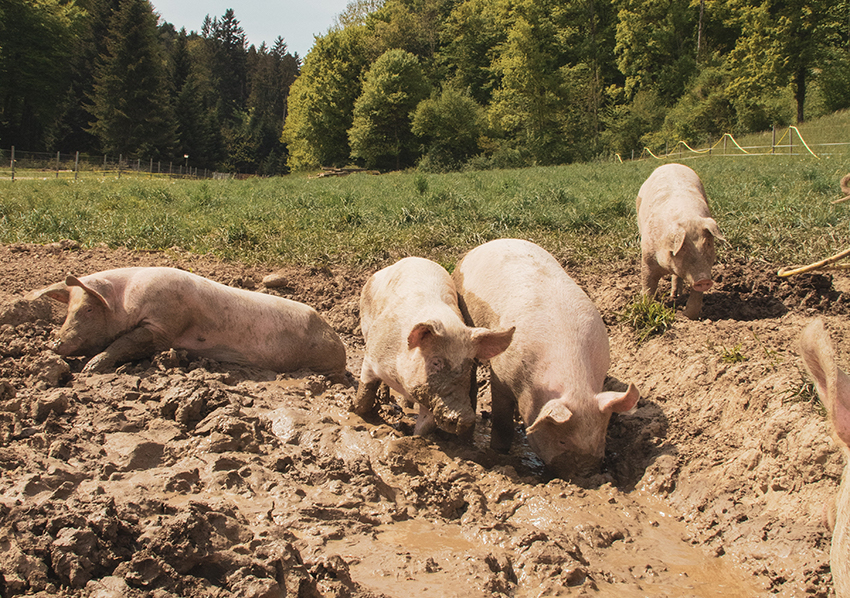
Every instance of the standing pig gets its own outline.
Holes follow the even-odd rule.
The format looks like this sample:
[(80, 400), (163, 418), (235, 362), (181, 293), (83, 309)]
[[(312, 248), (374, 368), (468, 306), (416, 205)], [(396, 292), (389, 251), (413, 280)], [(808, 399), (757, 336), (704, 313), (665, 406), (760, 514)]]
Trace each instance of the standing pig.
[(69, 274), (65, 281), (28, 294), (28, 299), (36, 299), (44, 295), (68, 305), (68, 313), (55, 348), (60, 355), (95, 355), (85, 367), (84, 372), (104, 372), (123, 362), (148, 357), (156, 352), (171, 348), (187, 350), (190, 356), (261, 367), (281, 372), (306, 368), (328, 374), (341, 382), (345, 377), (346, 358), (344, 346), (337, 335), (313, 308), (301, 303), (275, 296), (233, 288), (178, 269), (162, 267), (133, 267), (105, 271), (77, 278)]
[(459, 308), (455, 288), (449, 275), (441, 265), (423, 258), (408, 257), (372, 275), (364, 287), (361, 296), (361, 326), (366, 346), (359, 387), (351, 410), (362, 416), (372, 413), (375, 409), (378, 389), (382, 382), (409, 400), (415, 400), (420, 406), (414, 433), (422, 435), (432, 431), (435, 425), (448, 432), (459, 434), (471, 431), (475, 422), (475, 410), (470, 398), (470, 387), (474, 370), (474, 359), (487, 360), (504, 351), (511, 341), (513, 330), (494, 332), (484, 328), (471, 328), (465, 325)]
[(714, 239), (725, 240), (710, 212), (703, 186), (697, 174), (689, 167), (679, 164), (667, 164), (657, 168), (641, 186), (636, 202), (642, 254), (641, 277), (643, 293), (655, 296), (660, 278), (667, 274), (672, 274), (671, 295), (674, 299), (681, 291), (683, 280), (692, 288), (684, 313), (689, 319), (697, 319), (701, 310), (704, 292), (712, 287), (711, 269), (716, 258)]
[[(843, 448), (846, 463), (850, 460), (850, 379), (836, 364), (832, 344), (824, 328), (822, 321), (818, 319), (807, 326), (801, 336), (801, 352), (805, 365), (815, 382), (818, 393), (828, 413), (835, 436)], [(836, 501), (835, 517), (830, 559), (835, 591), (837, 598), (850, 598), (850, 474), (846, 464)]]
[(515, 327), (513, 341), (506, 351), (491, 360), (492, 431), (491, 448), (506, 453), (512, 444), (514, 429), (514, 413), (517, 406), (525, 426), (529, 445), (553, 473), (565, 478), (588, 476), (598, 468), (603, 457), (608, 422), (612, 413), (629, 411), (639, 400), (639, 391), (631, 383), (626, 392), (603, 392), (602, 388), (610, 362), (607, 330), (598, 311), (589, 298), (550, 254), (537, 245), (523, 240), (501, 239), (477, 247), (464, 256), (453, 273), (464, 314), (473, 325), (492, 327)]

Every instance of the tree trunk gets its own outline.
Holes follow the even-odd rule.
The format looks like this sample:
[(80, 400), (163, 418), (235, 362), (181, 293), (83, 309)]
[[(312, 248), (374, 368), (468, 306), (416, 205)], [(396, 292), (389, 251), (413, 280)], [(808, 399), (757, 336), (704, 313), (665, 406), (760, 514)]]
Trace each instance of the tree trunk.
[(804, 110), (806, 91), (807, 68), (804, 66), (800, 66), (795, 75), (795, 97), (797, 108), (797, 123), (799, 124), (804, 122)]

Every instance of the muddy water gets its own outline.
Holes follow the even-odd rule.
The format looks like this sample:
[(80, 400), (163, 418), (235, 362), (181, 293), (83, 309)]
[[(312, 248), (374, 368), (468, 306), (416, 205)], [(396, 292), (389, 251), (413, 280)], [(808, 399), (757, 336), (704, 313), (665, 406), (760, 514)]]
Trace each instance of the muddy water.
[[(567, 583), (560, 588), (532, 573), (517, 575), (516, 598), (526, 598), (575, 594), (574, 585), (587, 586), (587, 574), (593, 578), (594, 595), (617, 597), (665, 596), (670, 597), (706, 597), (757, 596), (766, 592), (728, 557), (713, 557), (684, 540), (687, 536), (685, 527), (668, 513), (669, 509), (659, 501), (641, 493), (617, 498), (617, 508), (586, 510), (580, 506), (534, 496), (508, 520), (520, 526), (531, 524), (542, 531), (567, 525), (605, 551), (605, 573), (599, 575), (564, 559), (563, 569), (585, 569), (568, 575)], [(374, 539), (359, 537), (331, 542), (327, 547), (329, 553), (338, 554), (351, 563), (352, 579), (373, 592), (400, 597), (399, 587), (403, 585), (405, 594), (436, 598), (457, 596), (468, 598), (494, 595), (485, 583), (470, 584), (469, 568), (463, 562), (480, 558), (486, 552), (485, 560), (510, 560), (517, 539), (510, 534), (436, 520), (415, 519), (381, 526), (376, 529)], [(612, 530), (611, 520), (619, 520), (615, 527), (626, 530), (625, 536), (608, 544), (603, 534), (594, 540), (593, 532), (603, 525)], [(597, 504), (611, 499), (602, 492), (586, 492), (583, 502)]]

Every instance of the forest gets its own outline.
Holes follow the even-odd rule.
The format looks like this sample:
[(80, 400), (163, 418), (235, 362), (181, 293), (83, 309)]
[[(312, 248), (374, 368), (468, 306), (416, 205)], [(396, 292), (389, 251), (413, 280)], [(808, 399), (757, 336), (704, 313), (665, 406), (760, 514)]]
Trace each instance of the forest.
[(234, 9), (205, 19), (197, 32), (178, 31), (145, 0), (0, 0), (0, 147), (39, 151), (80, 151), (156, 160), (178, 159), (190, 153), (194, 165), (229, 172), (272, 175), (321, 167), (354, 165), (386, 171), (413, 168), (432, 172), (572, 163), (661, 148), (681, 140), (693, 143), (789, 124), (850, 107), (850, 0), (353, 0), (304, 58), (289, 52), (282, 33), (271, 45), (249, 46)]

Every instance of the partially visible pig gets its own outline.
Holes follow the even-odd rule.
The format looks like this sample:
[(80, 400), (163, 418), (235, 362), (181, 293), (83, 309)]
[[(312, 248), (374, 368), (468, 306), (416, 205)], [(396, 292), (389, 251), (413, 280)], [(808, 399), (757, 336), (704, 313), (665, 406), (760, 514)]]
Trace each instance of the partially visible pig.
[(834, 433), (844, 452), (846, 464), (836, 500), (835, 518), (830, 558), (835, 591), (837, 598), (850, 598), (850, 475), (848, 471), (850, 460), (850, 400), (850, 379), (836, 364), (832, 344), (821, 320), (817, 319), (804, 329), (800, 340), (802, 357), (805, 365), (815, 382), (818, 393), (827, 411)]
[(61, 355), (94, 355), (83, 370), (90, 373), (106, 371), (123, 362), (149, 357), (156, 352), (171, 348), (187, 350), (190, 356), (261, 367), (280, 372), (308, 368), (344, 382), (346, 361), (345, 348), (338, 336), (314, 309), (304, 304), (275, 296), (233, 288), (182, 270), (163, 267), (133, 267), (105, 271), (77, 278), (69, 274), (65, 281), (28, 294), (28, 299), (35, 299), (45, 295), (68, 305), (68, 313), (54, 348)]
[(375, 411), (378, 389), (382, 382), (409, 400), (415, 400), (420, 406), (414, 433), (422, 435), (433, 431), (435, 425), (448, 432), (459, 434), (470, 432), (475, 424), (475, 410), (470, 398), (470, 389), (474, 368), (474, 359), (487, 360), (504, 351), (511, 341), (513, 329), (496, 332), (483, 328), (471, 328), (465, 325), (458, 306), (456, 290), (448, 273), (441, 265), (423, 258), (408, 257), (373, 274), (364, 286), (361, 296), (361, 326), (366, 346), (359, 387), (351, 410), (364, 417)]
[(703, 186), (697, 174), (689, 167), (679, 164), (667, 164), (657, 168), (641, 186), (636, 202), (642, 254), (641, 277), (643, 293), (655, 296), (660, 278), (667, 274), (672, 274), (671, 295), (674, 299), (681, 291), (683, 280), (692, 288), (684, 312), (689, 319), (697, 319), (703, 304), (703, 293), (712, 287), (711, 269), (716, 258), (714, 240), (725, 240), (710, 212)]
[(556, 475), (566, 478), (585, 477), (597, 471), (603, 457), (608, 423), (612, 412), (624, 412), (633, 408), (639, 399), (639, 390), (631, 383), (626, 392), (602, 392), (610, 361), (607, 329), (598, 311), (589, 298), (548, 252), (533, 243), (514, 239), (502, 239), (489, 242), (472, 250), (464, 256), (452, 275), (460, 296), (460, 305), (469, 324), (494, 328), (516, 327), (513, 340), (507, 350), (491, 360), (492, 431), (491, 448), (506, 453), (512, 444), (514, 431), (514, 413), (517, 406), (525, 426), (530, 447)]

